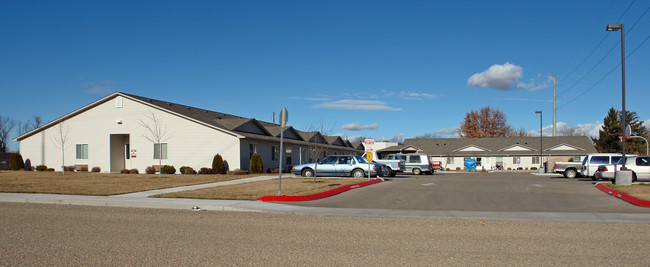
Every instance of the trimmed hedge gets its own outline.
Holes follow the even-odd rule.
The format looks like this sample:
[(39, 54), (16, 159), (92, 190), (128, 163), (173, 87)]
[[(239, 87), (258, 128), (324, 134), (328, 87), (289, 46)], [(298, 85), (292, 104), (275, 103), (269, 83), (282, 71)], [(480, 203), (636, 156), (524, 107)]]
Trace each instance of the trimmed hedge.
[(168, 165), (163, 165), (161, 168), (161, 173), (166, 174), (172, 174), (176, 173), (176, 170), (174, 166)]
[(263, 165), (261, 157), (261, 155), (257, 153), (254, 153), (251, 157), (249, 166), (249, 170), (251, 174), (253, 174), (262, 173), (263, 169)]
[(214, 156), (212, 164), (212, 169), (215, 174), (223, 174), (225, 169), (224, 162), (222, 156), (219, 154), (218, 154)]
[(14, 171), (21, 170), (25, 168), (24, 162), (22, 157), (20, 153), (15, 153), (10, 156), (10, 169)]

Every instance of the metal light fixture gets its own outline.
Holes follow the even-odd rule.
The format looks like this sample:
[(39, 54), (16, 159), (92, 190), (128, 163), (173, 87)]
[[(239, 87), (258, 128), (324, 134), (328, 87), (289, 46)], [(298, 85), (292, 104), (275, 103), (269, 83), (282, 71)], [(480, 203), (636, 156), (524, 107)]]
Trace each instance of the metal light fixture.
[(543, 128), (542, 123), (542, 111), (535, 111), (535, 114), (540, 114), (540, 159), (539, 157), (540, 165), (540, 172), (545, 172), (545, 170), (542, 170), (543, 166), (542, 160), (543, 156), (543, 143), (542, 132)]
[[(625, 78), (625, 54), (624, 31), (624, 24), (608, 24), (606, 30), (609, 31), (616, 31), (621, 30), (621, 54), (622, 76), (622, 129), (625, 130), (626, 128), (626, 107)], [(626, 170), (627, 168), (625, 167), (626, 161), (625, 155), (626, 147), (626, 140), (625, 133), (623, 133), (622, 144), (622, 165), (621, 170)]]

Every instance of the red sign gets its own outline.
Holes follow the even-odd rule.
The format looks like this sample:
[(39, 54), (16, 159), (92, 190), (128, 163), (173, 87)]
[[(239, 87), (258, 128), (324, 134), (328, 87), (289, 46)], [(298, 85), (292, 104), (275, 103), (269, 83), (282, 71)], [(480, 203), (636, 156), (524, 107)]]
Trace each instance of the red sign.
[(130, 157), (133, 158), (137, 158), (137, 153), (136, 149), (131, 149), (130, 152)]
[(372, 152), (374, 148), (374, 139), (366, 139), (364, 140), (365, 152)]

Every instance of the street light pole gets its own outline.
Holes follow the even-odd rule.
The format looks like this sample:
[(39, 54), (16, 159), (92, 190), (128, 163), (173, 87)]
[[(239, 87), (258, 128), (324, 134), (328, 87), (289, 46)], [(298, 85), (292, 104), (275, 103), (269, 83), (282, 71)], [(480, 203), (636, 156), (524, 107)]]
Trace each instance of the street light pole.
[[(622, 63), (621, 61), (622, 69), (622, 128), (624, 132), (626, 128), (626, 107), (625, 78), (625, 52), (624, 29), (624, 24), (608, 24), (606, 30), (609, 31), (616, 31), (621, 30), (621, 57)], [(626, 137), (623, 131), (622, 146), (622, 165), (621, 170), (627, 170), (626, 166), (625, 150), (626, 152)]]
[(544, 172), (545, 171), (541, 171), (543, 167), (542, 159), (543, 157), (543, 143), (542, 132), (543, 128), (542, 121), (542, 111), (535, 111), (535, 114), (540, 114), (540, 159), (539, 157), (540, 163), (540, 172)]

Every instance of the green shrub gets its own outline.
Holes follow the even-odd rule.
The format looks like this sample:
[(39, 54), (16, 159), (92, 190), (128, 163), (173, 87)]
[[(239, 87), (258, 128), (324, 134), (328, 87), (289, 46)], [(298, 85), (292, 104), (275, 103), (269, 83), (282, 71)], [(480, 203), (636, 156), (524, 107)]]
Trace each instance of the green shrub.
[(37, 165), (36, 167), (36, 171), (45, 171), (49, 168), (45, 165)]
[(23, 159), (20, 153), (15, 153), (10, 156), (10, 169), (15, 171), (23, 169), (25, 167)]
[(161, 173), (166, 174), (174, 174), (176, 171), (175, 167), (170, 165), (163, 165), (161, 168)]
[(249, 170), (251, 174), (253, 174), (262, 173), (263, 169), (263, 165), (262, 160), (260, 154), (256, 153), (254, 153), (251, 157), (249, 166)]
[(214, 156), (212, 164), (212, 169), (215, 174), (223, 174), (224, 172), (224, 162), (222, 156), (219, 154), (218, 154)]
[(192, 168), (188, 166), (181, 166), (179, 170), (181, 174), (185, 174), (185, 170), (189, 168), (190, 169)]

